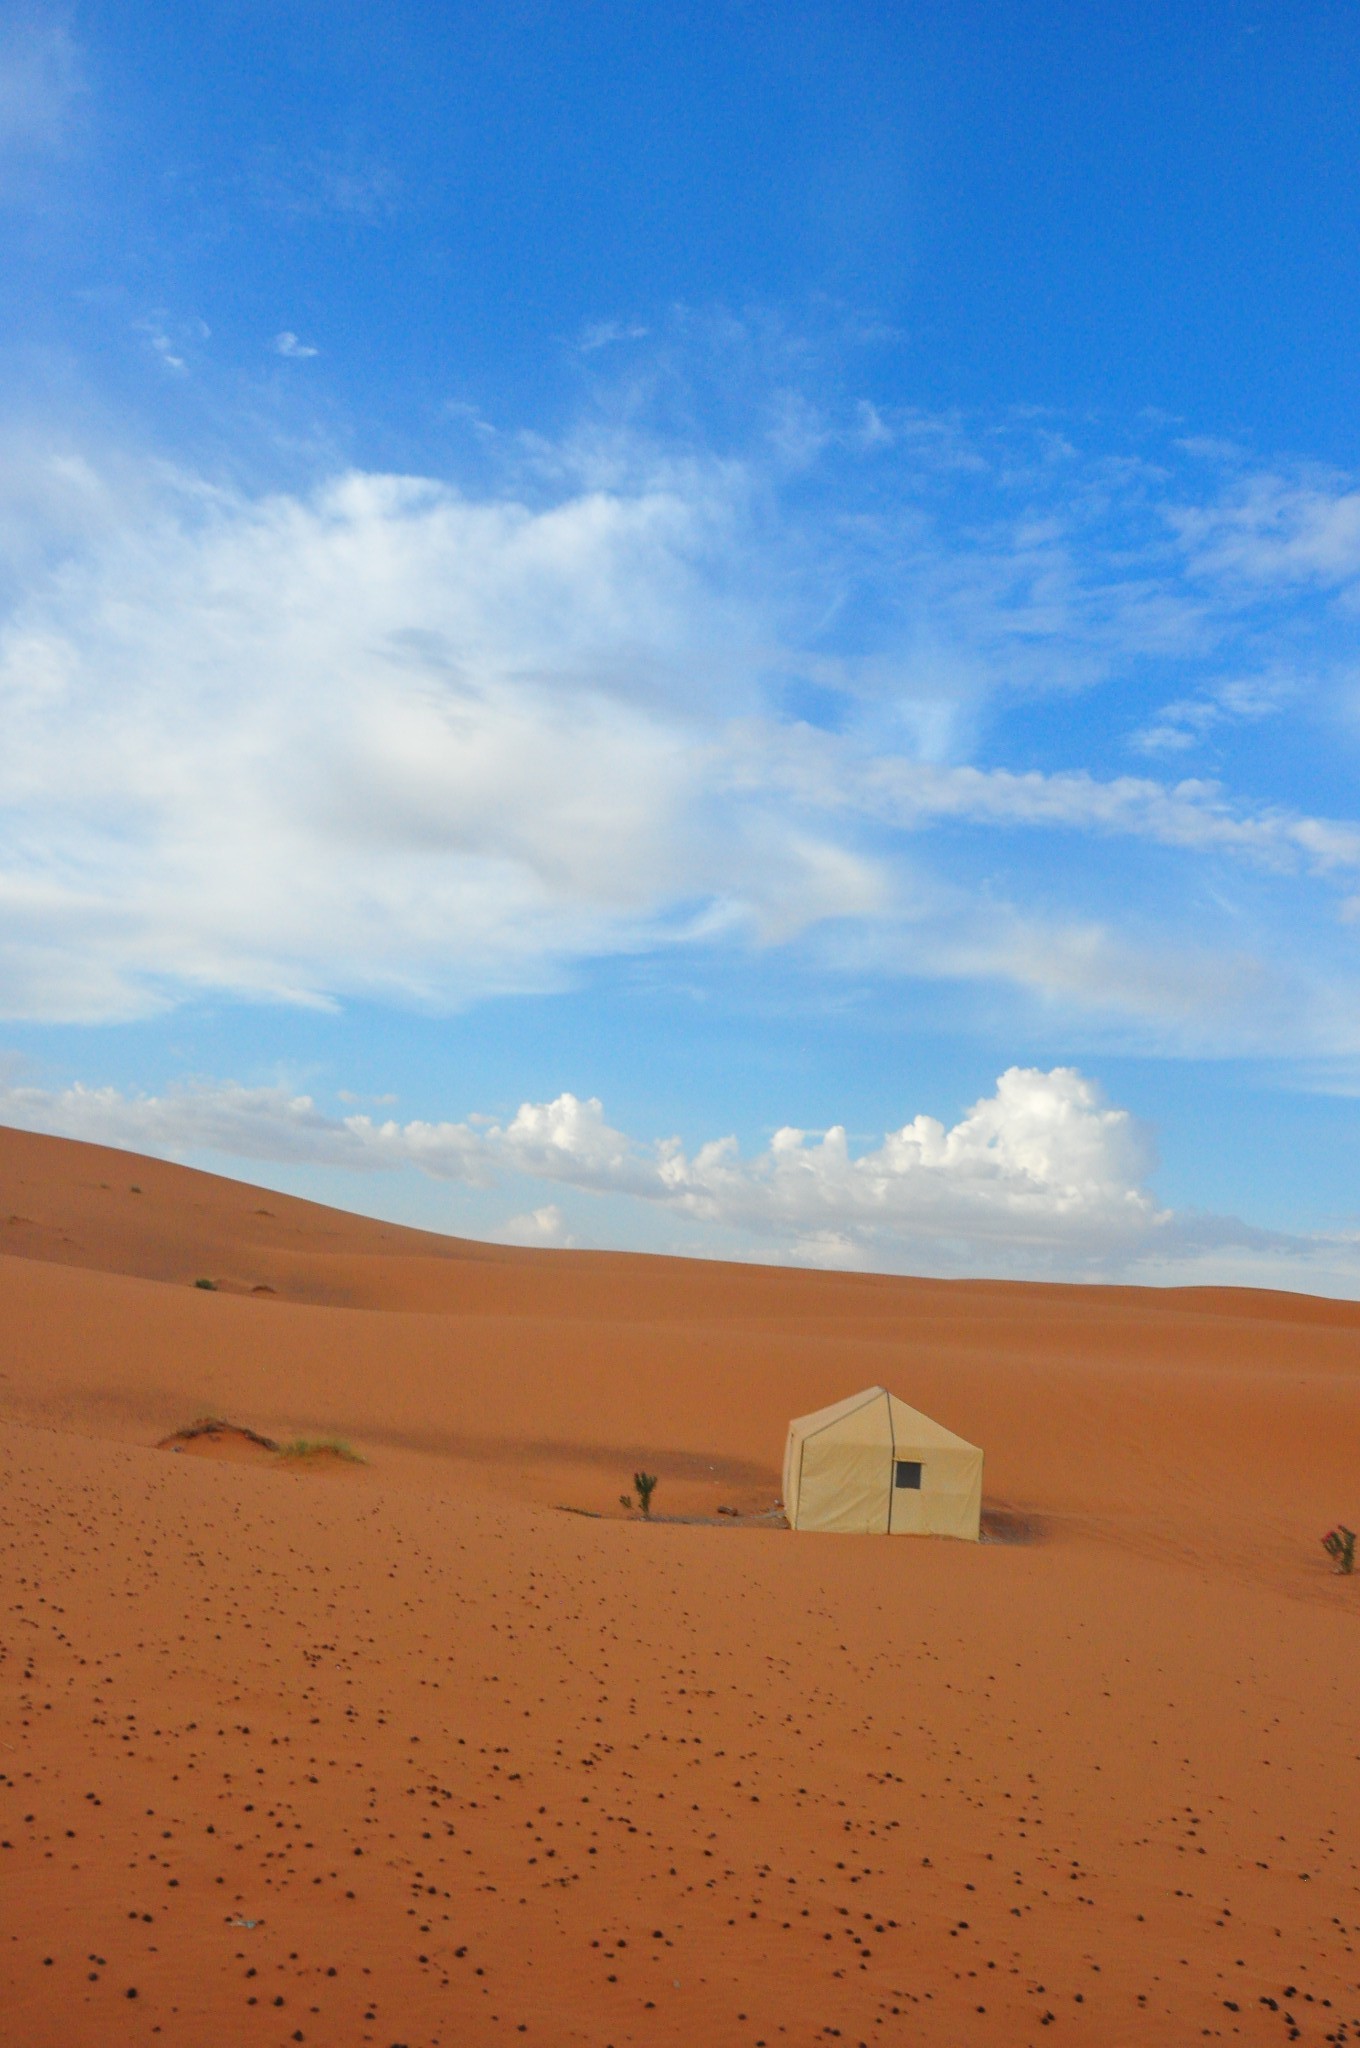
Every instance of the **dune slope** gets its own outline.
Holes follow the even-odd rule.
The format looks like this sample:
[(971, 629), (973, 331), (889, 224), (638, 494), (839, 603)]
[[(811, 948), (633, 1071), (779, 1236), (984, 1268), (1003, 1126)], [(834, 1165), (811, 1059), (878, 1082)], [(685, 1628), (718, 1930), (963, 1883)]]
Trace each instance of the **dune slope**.
[[(0, 1132), (0, 1986), (16, 2043), (617, 2043), (1352, 2041), (1360, 2037), (1359, 1580), (1331, 1576), (1317, 1537), (1338, 1518), (1360, 1525), (1360, 1308), (1281, 1295), (913, 1282), (601, 1255), (509, 1251), (397, 1229), (122, 1153)], [(973, 1545), (797, 1537), (769, 1523), (787, 1417), (879, 1380), (985, 1447), (991, 1528), (1015, 1539)], [(205, 1412), (274, 1440), (343, 1438), (366, 1460), (297, 1460), (212, 1440), (155, 1448)], [(640, 1461), (660, 1477), (655, 1526), (624, 1517), (617, 1500)]]

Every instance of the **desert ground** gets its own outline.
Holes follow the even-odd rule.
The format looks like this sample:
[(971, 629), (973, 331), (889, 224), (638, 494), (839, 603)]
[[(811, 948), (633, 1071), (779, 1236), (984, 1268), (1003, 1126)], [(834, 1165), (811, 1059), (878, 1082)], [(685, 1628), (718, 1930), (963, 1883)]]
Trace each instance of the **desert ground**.
[[(808, 2048), (815, 2044), (1360, 2043), (1360, 1577), (1335, 1576), (1318, 1539), (1337, 1520), (1360, 1526), (1360, 1306), (1264, 1292), (927, 1282), (601, 1254), (516, 1251), (401, 1230), (122, 1152), (0, 1131), (0, 2038), (18, 2048), (379, 2043)], [(787, 1419), (879, 1381), (986, 1450), (985, 1542), (794, 1535), (774, 1515)], [(619, 1505), (639, 1466), (660, 1477), (650, 1524)], [(209, 1415), (265, 1437), (184, 1431)]]

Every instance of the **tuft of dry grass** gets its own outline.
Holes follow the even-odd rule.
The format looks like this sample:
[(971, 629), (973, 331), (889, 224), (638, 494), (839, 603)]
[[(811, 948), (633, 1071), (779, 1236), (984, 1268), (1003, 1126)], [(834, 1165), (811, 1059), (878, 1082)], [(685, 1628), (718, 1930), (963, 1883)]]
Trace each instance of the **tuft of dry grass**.
[(349, 1463), (362, 1464), (367, 1461), (345, 1441), (337, 1438), (314, 1439), (298, 1438), (277, 1446), (280, 1457), (297, 1462), (318, 1461), (332, 1459)]
[(199, 1417), (191, 1424), (175, 1432), (168, 1441), (189, 1441), (203, 1436), (218, 1437), (224, 1436), (242, 1438), (270, 1451), (278, 1451), (280, 1447), (275, 1441), (243, 1425), (234, 1424), (221, 1417), (207, 1415)]
[(280, 1442), (247, 1427), (214, 1415), (202, 1415), (164, 1440), (164, 1448), (205, 1437), (249, 1442), (273, 1454), (279, 1459), (299, 1464), (332, 1462), (363, 1465), (368, 1461), (348, 1443), (339, 1437), (312, 1438), (300, 1437)]

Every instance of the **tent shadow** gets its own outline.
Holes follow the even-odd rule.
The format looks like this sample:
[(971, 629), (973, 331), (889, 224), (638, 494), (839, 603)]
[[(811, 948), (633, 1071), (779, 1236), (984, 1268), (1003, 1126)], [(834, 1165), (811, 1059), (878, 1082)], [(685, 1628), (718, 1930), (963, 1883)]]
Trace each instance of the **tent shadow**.
[(1048, 1530), (1042, 1518), (1028, 1511), (1022, 1511), (1001, 1503), (984, 1503), (981, 1516), (980, 1540), (984, 1542), (1020, 1545), (1039, 1543), (1047, 1540)]

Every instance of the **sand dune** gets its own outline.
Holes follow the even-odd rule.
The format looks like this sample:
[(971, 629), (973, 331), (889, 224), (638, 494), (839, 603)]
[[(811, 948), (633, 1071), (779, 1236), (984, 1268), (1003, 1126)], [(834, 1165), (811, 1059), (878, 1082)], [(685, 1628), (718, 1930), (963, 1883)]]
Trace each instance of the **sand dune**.
[[(1352, 2041), (1360, 2037), (1360, 1580), (1332, 1576), (1318, 1538), (1338, 1518), (1360, 1526), (1360, 1307), (1275, 1294), (937, 1283), (483, 1246), (395, 1228), (119, 1152), (0, 1132), (0, 1652), (0, 2034), (26, 2048), (92, 2043), (717, 2043)], [(984, 1447), (992, 1533), (984, 1545), (797, 1537), (770, 1525), (786, 1419), (878, 1380)], [(222, 1415), (272, 1440), (343, 1439), (366, 1461), (287, 1459), (263, 1446), (159, 1445), (201, 1414)], [(661, 1476), (653, 1527), (617, 1507), (638, 1462)]]

